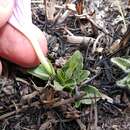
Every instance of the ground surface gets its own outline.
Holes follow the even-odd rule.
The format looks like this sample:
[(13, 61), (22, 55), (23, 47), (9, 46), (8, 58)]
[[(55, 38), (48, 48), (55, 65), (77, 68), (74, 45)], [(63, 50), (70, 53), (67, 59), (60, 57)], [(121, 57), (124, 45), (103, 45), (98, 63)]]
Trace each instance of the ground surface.
[[(46, 32), (48, 41), (49, 52), (48, 56), (55, 67), (60, 67), (64, 64), (68, 57), (72, 55), (75, 50), (79, 50), (82, 52), (84, 59), (84, 69), (91, 71), (90, 79), (86, 84), (93, 85), (101, 92), (105, 94), (105, 99), (100, 99), (96, 104), (82, 105), (78, 108), (75, 108), (74, 103), (71, 99), (75, 98), (73, 97), (65, 91), (58, 92), (53, 89), (47, 81), (44, 81), (30, 75), (15, 65), (4, 61), (4, 72), (0, 79), (0, 130), (74, 130), (130, 130), (130, 110), (129, 99), (130, 93), (129, 89), (117, 86), (116, 81), (124, 77), (125, 73), (120, 69), (112, 64), (110, 60), (112, 57), (121, 56), (128, 56), (130, 52), (129, 51), (130, 27), (129, 29), (130, 10), (128, 1), (124, 1), (121, 5), (122, 9), (123, 9), (128, 30), (125, 30), (125, 26), (122, 20), (123, 19), (119, 10), (119, 9), (113, 1), (100, 0), (90, 1), (86, 1), (84, 13), (88, 13), (85, 18), (81, 18), (82, 13), (82, 3), (77, 3), (77, 11), (73, 11), (66, 16), (65, 20), (61, 17), (67, 9), (62, 4), (66, 5), (65, 1), (57, 1), (57, 7), (55, 11), (52, 5), (55, 5), (55, 1), (53, 4), (45, 8), (41, 0), (32, 0), (32, 7), (33, 23), (38, 26), (41, 30)], [(50, 10), (52, 15), (54, 12), (54, 16), (48, 14), (48, 16), (44, 13)], [(69, 40), (70, 36), (76, 36)], [(74, 14), (81, 14), (79, 17)], [(57, 13), (61, 11), (61, 15)], [(59, 16), (56, 19), (55, 16)], [(69, 5), (72, 9), (71, 5)]]

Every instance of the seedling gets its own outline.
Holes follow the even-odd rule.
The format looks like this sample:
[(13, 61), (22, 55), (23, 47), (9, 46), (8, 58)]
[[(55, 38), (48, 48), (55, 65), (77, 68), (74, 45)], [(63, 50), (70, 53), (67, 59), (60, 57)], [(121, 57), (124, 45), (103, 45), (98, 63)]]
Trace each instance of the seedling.
[[(67, 91), (73, 95), (74, 94), (76, 94), (76, 88), (78, 87), (79, 90), (77, 91), (83, 91), (87, 94), (83, 97), (85, 98), (78, 103), (79, 104), (91, 104), (91, 103), (96, 101), (100, 99), (98, 98), (97, 100), (96, 97), (101, 97), (101, 95), (99, 91), (93, 86), (89, 86), (87, 85), (81, 86), (81, 83), (86, 80), (89, 79), (90, 72), (88, 70), (84, 70), (83, 67), (83, 58), (82, 54), (78, 51), (76, 51), (68, 60), (65, 65), (61, 68), (56, 70), (56, 73), (54, 77), (53, 78), (53, 85), (55, 90), (58, 91)], [(43, 80), (48, 80), (50, 77), (43, 66), (41, 65), (38, 66), (38, 67), (34, 69), (29, 71), (29, 73)], [(81, 90), (79, 89), (82, 88)], [(94, 99), (93, 101), (91, 100)]]

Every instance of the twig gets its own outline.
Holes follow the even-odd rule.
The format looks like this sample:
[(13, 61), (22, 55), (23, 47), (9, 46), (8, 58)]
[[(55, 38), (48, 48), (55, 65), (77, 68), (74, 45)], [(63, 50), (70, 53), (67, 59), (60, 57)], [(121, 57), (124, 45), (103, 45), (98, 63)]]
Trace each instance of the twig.
[(0, 116), (0, 121), (1, 121), (7, 118), (8, 117), (12, 116), (17, 113), (21, 112), (31, 106), (32, 107), (36, 106), (40, 104), (37, 100), (36, 102), (35, 102), (30, 105), (26, 105), (22, 107), (23, 108), (16, 110), (18, 111), (13, 111)]
[[(62, 24), (71, 13), (71, 12), (75, 10), (75, 7), (74, 10), (68, 6), (63, 6), (66, 7), (66, 11), (61, 15), (57, 21), (57, 24)], [(71, 1), (70, 4), (73, 4), (74, 2), (75, 1)]]
[[(72, 43), (72, 44), (79, 44), (79, 45), (82, 44), (86, 46), (88, 45), (89, 42), (90, 44), (92, 43), (93, 45), (94, 41), (96, 40), (93, 38), (92, 37), (84, 37), (84, 36), (75, 36), (74, 35), (73, 36), (71, 35), (71, 36), (67, 35), (63, 37), (67, 40), (67, 42)], [(90, 42), (92, 42), (90, 43)]]
[(80, 130), (87, 130), (85, 125), (84, 125), (80, 119), (76, 119), (76, 121), (80, 128)]
[(113, 52), (108, 54), (107, 57), (110, 58), (118, 53), (122, 50), (128, 47), (129, 46), (130, 46), (129, 42), (128, 42), (130, 39), (130, 25), (129, 25), (126, 32), (122, 38), (121, 39), (120, 44), (119, 42), (119, 47)]
[(64, 29), (70, 36), (74, 36), (74, 34), (70, 31), (66, 28), (68, 27), (65, 27)]
[(104, 34), (102, 32), (97, 38), (94, 43), (93, 46), (92, 53), (95, 53), (98, 42), (100, 44), (99, 42), (100, 38), (104, 36)]
[(97, 130), (97, 126), (98, 118), (97, 111), (97, 107), (96, 98), (95, 98), (94, 111), (95, 116), (94, 127), (95, 127), (94, 130)]
[(55, 103), (51, 108), (60, 107), (58, 106), (64, 105), (69, 103), (73, 103), (75, 101), (81, 99), (84, 95), (85, 97), (85, 93), (80, 93), (80, 95), (76, 95), (73, 97), (65, 100), (61, 100), (61, 101)]
[[(67, 122), (69, 122), (73, 120), (71, 119), (63, 120), (59, 120), (51, 119), (41, 125), (39, 129), (39, 130), (47, 130), (49, 124), (52, 123)], [(45, 129), (45, 128), (46, 128), (47, 129)]]
[(0, 121), (6, 119), (8, 117), (13, 115), (17, 113), (16, 111), (11, 111), (13, 112), (10, 112), (0, 116)]
[(76, 17), (81, 18), (85, 18), (91, 22), (96, 28), (104, 33), (109, 36), (113, 38), (114, 37), (110, 34), (109, 34), (107, 30), (103, 28), (99, 25), (86, 13), (85, 14), (79, 15), (75, 14)]
[(124, 24), (125, 32), (127, 29), (127, 27), (124, 14), (123, 11), (124, 11), (121, 6), (121, 1), (120, 0), (116, 0), (116, 4), (118, 8), (123, 20), (122, 20)]
[(35, 91), (31, 93), (22, 97), (21, 102), (29, 101), (34, 97), (40, 94), (39, 93), (38, 91)]
[(88, 126), (87, 130), (90, 130), (91, 129), (91, 125), (93, 118), (93, 109), (92, 104), (91, 104), (89, 118), (90, 116)]
[(60, 19), (57, 20), (57, 24), (59, 24), (63, 23), (71, 12), (70, 10), (66, 10), (62, 16), (61, 15)]
[(48, 126), (49, 128), (52, 123), (56, 123), (56, 120), (54, 119), (50, 119), (52, 120), (49, 120), (44, 123), (40, 126), (39, 130), (47, 130), (48, 128)]
[(101, 74), (100, 70), (97, 74), (90, 78), (91, 79), (86, 80), (79, 85), (82, 86), (89, 83), (90, 82), (96, 78)]
[(17, 77), (16, 76), (16, 81), (19, 82), (21, 82), (25, 84), (30, 85), (27, 81), (21, 78)]

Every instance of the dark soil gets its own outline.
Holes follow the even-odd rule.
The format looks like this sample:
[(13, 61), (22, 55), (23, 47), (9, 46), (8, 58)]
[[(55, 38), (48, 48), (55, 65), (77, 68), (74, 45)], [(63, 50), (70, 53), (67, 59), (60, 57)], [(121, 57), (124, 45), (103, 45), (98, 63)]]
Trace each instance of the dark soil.
[[(121, 33), (122, 22), (117, 23), (116, 25), (112, 25), (111, 21), (119, 15), (119, 12), (112, 6), (103, 19), (106, 24), (105, 26), (108, 30), (112, 37), (105, 34), (105, 42), (103, 37), (100, 47), (105, 51), (92, 53), (93, 45), (90, 41), (87, 45), (82, 44), (78, 45), (66, 42), (68, 41), (62, 36), (67, 34), (63, 30), (66, 25), (72, 33), (77, 36), (85, 36), (93, 38), (97, 38), (99, 34), (103, 31), (96, 27), (91, 25), (89, 20), (84, 22), (84, 20), (79, 21), (74, 16), (69, 16), (63, 24), (59, 25), (55, 25), (46, 19), (45, 13), (40, 5), (36, 3), (33, 3), (32, 6), (33, 23), (41, 29), (41, 30), (46, 32), (48, 41), (48, 46), (49, 50), (48, 57), (51, 61), (55, 67), (60, 67), (72, 53), (76, 50), (80, 50), (84, 57), (84, 69), (90, 70), (92, 79), (88, 84), (96, 86), (100, 92), (102, 92), (113, 100), (113, 102), (109, 101), (108, 98), (99, 100), (96, 104), (88, 105), (83, 105), (78, 109), (74, 107), (74, 102), (70, 102), (54, 107), (55, 103), (59, 101), (74, 98), (65, 91), (59, 92), (55, 91), (49, 84), (48, 82), (39, 79), (28, 74), (24, 70), (13, 64), (3, 60), (4, 62), (4, 70), (3, 74), (0, 78), (0, 130), (74, 130), (72, 129), (79, 130), (130, 130), (130, 106), (129, 102), (130, 90), (126, 88), (122, 88), (116, 85), (116, 81), (126, 75), (118, 68), (112, 64), (110, 60), (112, 57), (129, 55), (129, 37), (127, 40), (127, 45), (121, 49), (119, 48), (117, 52), (111, 53), (109, 52), (110, 46), (118, 39), (124, 37), (130, 33), (129, 27), (126, 33)], [(106, 5), (110, 6), (110, 2), (102, 1), (103, 5), (99, 7), (102, 11)], [(81, 21), (86, 27), (85, 31), (80, 28)], [(97, 73), (99, 68), (100, 72), (98, 75)], [(127, 12), (128, 17), (130, 12)]]

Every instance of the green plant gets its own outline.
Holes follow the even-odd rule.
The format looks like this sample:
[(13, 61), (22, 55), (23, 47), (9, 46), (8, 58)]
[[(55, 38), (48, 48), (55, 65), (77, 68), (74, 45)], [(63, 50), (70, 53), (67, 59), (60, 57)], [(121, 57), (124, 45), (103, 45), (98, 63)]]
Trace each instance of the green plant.
[(117, 85), (121, 86), (122, 87), (126, 87), (130, 88), (130, 59), (129, 58), (125, 59), (127, 58), (116, 57), (114, 58), (112, 58), (111, 61), (118, 66), (126, 73), (127, 73), (127, 76), (122, 79), (118, 81), (117, 80)]
[(85, 80), (89, 78), (88, 77), (90, 73), (88, 70), (83, 70), (83, 58), (80, 52), (78, 51), (76, 51), (63, 67), (61, 69), (57, 69), (56, 74), (55, 80), (54, 81), (54, 85), (56, 90), (60, 90), (67, 89), (72, 90), (74, 89), (76, 85), (78, 85)]
[[(84, 70), (83, 67), (83, 58), (82, 54), (78, 51), (76, 51), (68, 60), (64, 66), (61, 69), (57, 69), (55, 75), (55, 77), (53, 77), (53, 86), (56, 91), (67, 91), (72, 94), (75, 94), (75, 90), (78, 85), (78, 87), (83, 89), (80, 89), (86, 93), (86, 94), (83, 99), (78, 103), (81, 104), (90, 104), (95, 101), (95, 98), (93, 102), (92, 98), (99, 97), (101, 97), (101, 95), (99, 91), (93, 86), (86, 85), (82, 86), (81, 85), (82, 82), (88, 79), (89, 79), (90, 72), (88, 70)], [(48, 80), (50, 77), (43, 66), (41, 65), (40, 64), (37, 68), (30, 70), (29, 69), (29, 73), (39, 78), (44, 80)], [(98, 100), (100, 99), (96, 99), (96, 101)]]

